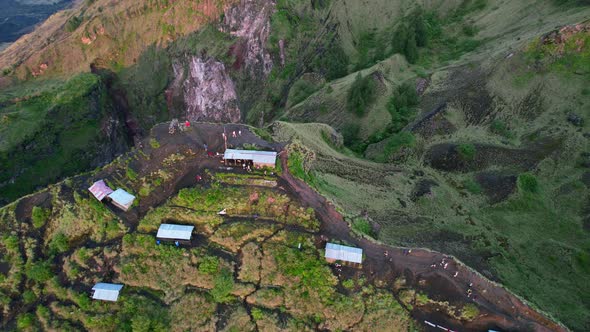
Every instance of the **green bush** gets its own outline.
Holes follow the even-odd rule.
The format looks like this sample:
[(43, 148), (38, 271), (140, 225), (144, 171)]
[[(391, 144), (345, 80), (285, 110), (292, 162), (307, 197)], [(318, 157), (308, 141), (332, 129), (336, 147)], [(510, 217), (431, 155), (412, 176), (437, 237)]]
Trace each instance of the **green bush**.
[(472, 179), (467, 179), (463, 184), (466, 189), (471, 193), (476, 195), (481, 193), (482, 191), (482, 189), (479, 183), (476, 181)]
[(296, 105), (303, 101), (318, 90), (321, 86), (315, 84), (309, 81), (301, 79), (295, 82), (291, 88), (289, 96), (289, 101), (290, 105)]
[(32, 328), (35, 322), (35, 318), (33, 314), (31, 313), (25, 313), (27, 314), (22, 314), (18, 316), (17, 321), (17, 328), (22, 330)]
[(50, 212), (50, 211), (37, 206), (34, 206), (32, 210), (32, 222), (34, 227), (36, 228), (40, 228), (44, 226), (49, 216)]
[(533, 174), (529, 173), (523, 173), (518, 176), (518, 181), (517, 179), (518, 187), (521, 191), (530, 193), (534, 193), (538, 192), (539, 186), (537, 179)]
[(214, 288), (210, 290), (210, 293), (216, 303), (223, 303), (228, 302), (234, 298), (230, 294), (234, 285), (234, 281), (232, 273), (228, 268), (223, 268), (217, 276), (215, 280)]
[(418, 106), (419, 99), (414, 86), (408, 83), (404, 83), (397, 88), (387, 104), (387, 108), (392, 117), (392, 121), (390, 130), (394, 133), (398, 132), (406, 126), (412, 119), (415, 113), (413, 107)]
[(159, 148), (160, 146), (159, 142), (154, 138), (150, 138), (150, 141), (149, 142), (151, 147), (155, 149)]
[(414, 144), (415, 140), (414, 136), (411, 132), (403, 131), (392, 136), (387, 143), (384, 150), (383, 157), (378, 160), (379, 161), (384, 162), (388, 160), (392, 155), (398, 151), (403, 147), (410, 147)]
[(373, 232), (372, 228), (370, 224), (366, 219), (362, 218), (357, 218), (353, 221), (352, 226), (352, 228), (358, 232), (369, 236), (373, 236)]
[(354, 288), (354, 280), (352, 279), (347, 279), (343, 281), (342, 282), (342, 286), (347, 289), (351, 289)]
[(512, 136), (508, 127), (505, 123), (500, 120), (497, 119), (492, 122), (490, 126), (490, 130), (495, 134), (502, 136), (506, 138), (510, 138)]
[(351, 146), (357, 143), (358, 137), (358, 135), (360, 131), (360, 125), (356, 123), (346, 123), (342, 128), (341, 132), (343, 137), (343, 141), (345, 145), (350, 147)]
[(376, 94), (376, 85), (371, 75), (363, 77), (359, 72), (355, 79), (348, 92), (347, 103), (347, 107), (349, 111), (355, 114), (360, 117), (364, 115), (373, 102), (375, 98)]
[(50, 264), (47, 262), (37, 262), (27, 266), (26, 272), (27, 278), (36, 282), (42, 283), (48, 280), (54, 276), (50, 268)]
[(256, 321), (258, 321), (264, 318), (264, 314), (262, 310), (258, 308), (253, 308), (251, 311), (252, 318)]
[(81, 24), (83, 21), (83, 17), (79, 16), (73, 16), (67, 21), (66, 25), (66, 29), (68, 32), (72, 32), (76, 30)]
[(22, 295), (22, 298), (25, 304), (30, 304), (35, 302), (37, 298), (37, 297), (33, 291), (27, 289), (27, 290), (24, 291)]
[(476, 152), (476, 147), (472, 144), (460, 144), (457, 148), (460, 157), (464, 160), (472, 160), (475, 158)]
[(135, 172), (129, 165), (126, 170), (126, 176), (129, 180), (133, 181), (137, 180), (138, 176), (137, 172)]
[(213, 274), (217, 273), (219, 269), (219, 261), (218, 257), (214, 256), (204, 256), (198, 267), (198, 270), (203, 273), (212, 275)]
[(7, 250), (12, 252), (15, 253), (19, 252), (19, 241), (18, 237), (14, 235), (9, 235), (11, 236), (5, 236), (3, 239), (3, 243)]
[(62, 233), (59, 233), (55, 235), (54, 234), (53, 238), (49, 244), (49, 250), (51, 255), (62, 253), (63, 253), (69, 250), (69, 241), (67, 237), (67, 236)]

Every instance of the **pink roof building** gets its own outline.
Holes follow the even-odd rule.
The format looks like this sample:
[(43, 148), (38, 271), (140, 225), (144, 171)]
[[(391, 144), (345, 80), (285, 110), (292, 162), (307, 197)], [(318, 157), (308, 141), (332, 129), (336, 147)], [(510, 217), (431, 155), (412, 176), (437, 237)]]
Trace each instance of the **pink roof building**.
[(100, 180), (96, 182), (89, 188), (89, 191), (100, 201), (101, 201), (108, 195), (114, 192), (113, 191), (110, 187), (109, 188), (103, 180)]

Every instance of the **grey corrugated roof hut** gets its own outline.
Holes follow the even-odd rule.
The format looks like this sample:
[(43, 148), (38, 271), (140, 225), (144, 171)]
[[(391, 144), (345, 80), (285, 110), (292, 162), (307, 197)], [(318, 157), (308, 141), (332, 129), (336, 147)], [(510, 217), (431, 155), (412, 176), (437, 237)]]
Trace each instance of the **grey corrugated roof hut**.
[(121, 284), (101, 283), (97, 283), (92, 289), (94, 292), (92, 296), (93, 299), (109, 301), (117, 301), (120, 291), (124, 286)]
[(355, 263), (362, 263), (362, 249), (353, 247), (345, 246), (337, 244), (331, 243), (327, 243), (325, 250), (325, 258), (329, 260), (337, 260)]
[(124, 190), (119, 188), (107, 196), (112, 200), (113, 204), (123, 210), (126, 211), (130, 208), (134, 201), (135, 197)]
[(159, 228), (156, 236), (157, 238), (177, 240), (190, 240), (193, 232), (194, 226), (179, 225), (173, 224), (161, 224)]
[(251, 161), (255, 167), (275, 167), (277, 153), (273, 151), (242, 150), (232, 149), (227, 149), (224, 154), (224, 160), (234, 160), (232, 161), (240, 160)]

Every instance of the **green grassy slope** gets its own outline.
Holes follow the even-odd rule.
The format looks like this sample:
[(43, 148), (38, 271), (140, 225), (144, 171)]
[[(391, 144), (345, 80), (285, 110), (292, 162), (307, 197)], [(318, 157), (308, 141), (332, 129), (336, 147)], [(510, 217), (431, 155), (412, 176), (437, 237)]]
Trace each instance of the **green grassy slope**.
[(0, 111), (0, 164), (2, 168), (0, 172), (0, 200), (5, 201), (13, 200), (32, 191), (39, 186), (44, 186), (61, 178), (72, 175), (109, 160), (117, 153), (125, 149), (126, 139), (117, 126), (119, 119), (114, 110), (104, 85), (97, 75), (82, 74), (66, 82), (55, 80), (30, 82), (1, 92), (0, 101), (4, 106)]

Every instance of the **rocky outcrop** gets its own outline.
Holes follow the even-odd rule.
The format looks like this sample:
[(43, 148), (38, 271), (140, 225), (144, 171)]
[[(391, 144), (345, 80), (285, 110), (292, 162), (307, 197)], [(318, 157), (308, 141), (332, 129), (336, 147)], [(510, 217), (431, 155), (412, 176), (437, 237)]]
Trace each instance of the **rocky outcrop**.
[(224, 23), (221, 30), (239, 38), (238, 42), (232, 47), (231, 52), (235, 56), (236, 60), (234, 67), (241, 68), (243, 65), (253, 75), (259, 77), (268, 75), (272, 69), (273, 65), (270, 54), (265, 48), (270, 34), (270, 18), (275, 8), (275, 3), (271, 0), (241, 0), (240, 3), (225, 10)]
[(175, 79), (169, 92), (168, 90), (170, 107), (192, 121), (235, 122), (239, 122), (241, 117), (236, 91), (233, 82), (229, 76), (223, 63), (210, 58), (206, 59), (194, 56), (186, 62), (178, 62), (173, 65)]

